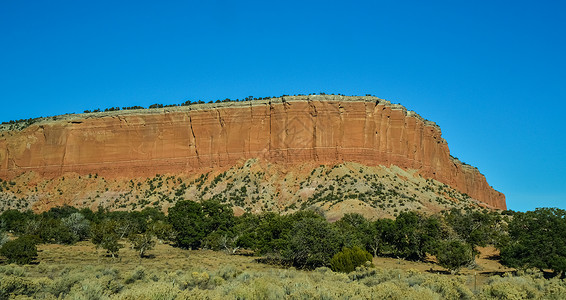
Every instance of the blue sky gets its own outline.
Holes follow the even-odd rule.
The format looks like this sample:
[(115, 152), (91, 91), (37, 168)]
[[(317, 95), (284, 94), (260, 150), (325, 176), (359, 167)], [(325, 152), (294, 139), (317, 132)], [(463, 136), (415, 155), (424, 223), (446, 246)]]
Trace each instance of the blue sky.
[(530, 210), (536, 207), (551, 206), (566, 209), (566, 138), (564, 118), (566, 94), (566, 8), (562, 1), (133, 1), (44, 1), (4, 0), (0, 3), (0, 121), (85, 111), (89, 109), (140, 105), (181, 103), (186, 100), (209, 100), (320, 92), (353, 95), (371, 94), (403, 105), (440, 125), (453, 155), (480, 169), (492, 186), (507, 195), (508, 208), (516, 210)]

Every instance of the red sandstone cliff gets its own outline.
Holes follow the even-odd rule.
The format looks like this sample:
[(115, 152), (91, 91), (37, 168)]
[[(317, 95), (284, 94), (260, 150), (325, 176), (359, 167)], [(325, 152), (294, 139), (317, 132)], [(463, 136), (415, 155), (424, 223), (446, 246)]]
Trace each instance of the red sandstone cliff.
[(182, 107), (66, 116), (54, 121), (42, 121), (21, 131), (3, 131), (0, 140), (0, 178), (8, 179), (27, 171), (34, 171), (43, 176), (52, 177), (71, 172), (82, 174), (98, 173), (105, 177), (152, 176), (158, 173), (196, 173), (210, 168), (230, 166), (243, 159), (260, 158), (276, 163), (293, 164), (312, 162), (323, 164), (351, 161), (371, 166), (380, 165), (395, 165), (405, 169), (417, 169), (423, 177), (432, 178), (449, 185), (495, 208), (506, 209), (505, 196), (488, 185), (484, 176), (476, 169), (451, 158), (447, 144), (437, 126), (400, 106), (372, 97), (314, 96), (297, 96), (258, 101)]

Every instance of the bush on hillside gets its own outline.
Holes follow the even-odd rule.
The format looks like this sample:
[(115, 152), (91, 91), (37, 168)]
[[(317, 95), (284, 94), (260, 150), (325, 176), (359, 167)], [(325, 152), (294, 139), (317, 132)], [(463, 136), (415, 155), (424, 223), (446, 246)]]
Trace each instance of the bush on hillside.
[(16, 234), (23, 234), (26, 228), (26, 225), (28, 221), (34, 218), (33, 212), (29, 211), (21, 212), (12, 208), (11, 210), (7, 210), (3, 212), (0, 216), (0, 225), (5, 231), (10, 232)]
[[(339, 233), (334, 227), (324, 219), (319, 217), (307, 217), (295, 222), (285, 241), (286, 248), (282, 252), (282, 257), (294, 266), (303, 269), (313, 269), (323, 266), (328, 266), (332, 257), (339, 251), (341, 244)], [(302, 216), (294, 214), (291, 218), (296, 217), (301, 219)]]
[(453, 273), (457, 273), (461, 267), (471, 264), (474, 260), (474, 254), (473, 247), (469, 244), (463, 241), (457, 240), (450, 240), (448, 241), (442, 241), (439, 247), (437, 255), (436, 255), (439, 265), (449, 270)]
[(79, 241), (88, 239), (90, 232), (90, 223), (84, 216), (84, 215), (78, 212), (76, 212), (61, 220), (61, 221), (64, 226), (69, 229), (72, 235), (73, 239)]
[(199, 248), (203, 246), (203, 241), (209, 235), (214, 233), (221, 235), (228, 234), (234, 224), (235, 220), (232, 208), (225, 204), (212, 200), (203, 201), (200, 203), (188, 200), (178, 201), (173, 207), (169, 208), (168, 220), (172, 227), (176, 233), (175, 241), (177, 246), (188, 249), (188, 248), (195, 249)]
[(393, 224), (391, 235), (391, 243), (393, 246), (395, 255), (409, 260), (422, 261), (426, 258), (427, 253), (433, 253), (436, 251), (437, 241), (441, 239), (443, 235), (443, 230), (440, 220), (435, 216), (429, 217), (412, 211), (400, 213)]
[(507, 266), (525, 269), (531, 268), (546, 269), (552, 269), (556, 275), (566, 273), (566, 210), (555, 208), (538, 208), (534, 211), (520, 212), (516, 213), (509, 225), (509, 242), (501, 248), (501, 262)]
[(6, 257), (9, 263), (26, 264), (30, 264), (37, 256), (37, 249), (36, 245), (37, 241), (37, 238), (30, 236), (23, 236), (14, 240), (6, 242), (0, 249), (0, 255)]
[(120, 239), (120, 235), (118, 231), (118, 222), (111, 220), (105, 220), (99, 224), (94, 224), (91, 229), (91, 242), (98, 248), (102, 248), (106, 250), (110, 253), (113, 258), (118, 254), (119, 250), (123, 245), (119, 243)]
[(372, 262), (372, 255), (368, 252), (359, 247), (355, 246), (351, 248), (345, 248), (341, 251), (335, 254), (330, 261), (330, 265), (332, 270), (336, 272), (341, 272), (348, 273), (354, 271), (358, 267), (364, 265), (367, 261)]

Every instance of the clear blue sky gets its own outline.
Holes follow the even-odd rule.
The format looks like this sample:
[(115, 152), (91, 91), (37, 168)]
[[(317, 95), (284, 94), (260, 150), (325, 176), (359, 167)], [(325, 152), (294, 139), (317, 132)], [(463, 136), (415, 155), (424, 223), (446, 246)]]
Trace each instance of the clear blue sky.
[(566, 8), (563, 1), (194, 1), (46, 1), (4, 0), (0, 3), (0, 121), (77, 112), (88, 109), (140, 105), (146, 107), (154, 103), (172, 104), (190, 100), (209, 100), (317, 92), (363, 95), (369, 93), (405, 106), (440, 125), (453, 155), (481, 170), (490, 184), (507, 196), (508, 208), (516, 210), (530, 210), (536, 207), (553, 206), (566, 209), (566, 130), (564, 114), (566, 110)]

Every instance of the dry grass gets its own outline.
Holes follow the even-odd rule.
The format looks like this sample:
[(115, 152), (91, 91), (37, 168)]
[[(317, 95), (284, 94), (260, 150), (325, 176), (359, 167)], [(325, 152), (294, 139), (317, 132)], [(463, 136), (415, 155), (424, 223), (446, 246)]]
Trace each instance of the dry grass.
[[(148, 252), (150, 258), (139, 259), (135, 251), (128, 248), (127, 244), (120, 251), (118, 258), (113, 259), (105, 254), (104, 250), (95, 248), (93, 244), (85, 241), (69, 246), (50, 244), (39, 245), (38, 250), (40, 265), (48, 265), (55, 268), (63, 268), (70, 265), (77, 266), (85, 266), (89, 265), (114, 267), (121, 271), (129, 271), (140, 265), (148, 269), (155, 269), (172, 272), (177, 270), (200, 269), (215, 271), (225, 265), (231, 265), (242, 270), (264, 271), (276, 267), (255, 262), (257, 258), (252, 256), (230, 255), (224, 252), (205, 250), (185, 250), (168, 245), (158, 243), (155, 248)], [(476, 265), (472, 268), (464, 268), (460, 271), (460, 275), (477, 275), (482, 285), (490, 276), (515, 271), (502, 265), (497, 261), (498, 251), (492, 247), (482, 247), (480, 251), (480, 255), (476, 260)], [(429, 257), (428, 262), (417, 262), (400, 259), (383, 257), (377, 257), (373, 259), (374, 266), (386, 269), (415, 270), (421, 272), (426, 272), (450, 276), (444, 268), (435, 263), (434, 257)], [(34, 266), (30, 266), (29, 271), (33, 272)]]
[[(496, 275), (501, 275), (505, 273), (515, 271), (515, 269), (501, 265), (498, 259), (499, 251), (493, 247), (479, 247), (480, 254), (476, 259), (476, 265), (461, 269), (459, 275), (474, 276), (474, 281), (480, 286), (486, 283), (491, 276)], [(373, 261), (374, 265), (387, 269), (416, 270), (420, 272), (426, 272), (444, 275), (445, 276), (451, 276), (446, 269), (438, 265), (434, 257), (428, 257), (428, 262), (417, 262), (385, 257), (376, 257)]]
[[(148, 251), (149, 258), (140, 259), (136, 251), (129, 249), (127, 243), (120, 251), (118, 257), (114, 259), (106, 254), (103, 249), (96, 249), (92, 243), (88, 242), (80, 242), (75, 245), (69, 246), (50, 244), (38, 245), (38, 259), (41, 263), (38, 265), (46, 265), (57, 268), (63, 268), (71, 265), (76, 266), (88, 266), (90, 265), (112, 267), (122, 271), (130, 271), (140, 265), (147, 269), (154, 269), (162, 271), (174, 272), (178, 270), (205, 269), (211, 271), (215, 271), (225, 265), (229, 264), (243, 270), (247, 269), (262, 270), (268, 269), (274, 267), (254, 262), (255, 257), (249, 256), (230, 255), (222, 252), (207, 250), (185, 250), (168, 245), (158, 243), (154, 249)], [(31, 266), (29, 271), (33, 271), (34, 266)]]
[(476, 268), (463, 270), (461, 275), (451, 275), (433, 262), (425, 263), (410, 262), (391, 258), (374, 258), (375, 268), (361, 268), (350, 274), (335, 273), (327, 268), (320, 268), (313, 271), (303, 271), (275, 267), (255, 262), (255, 257), (231, 255), (222, 252), (204, 251), (188, 251), (161, 244), (149, 252), (152, 258), (138, 259), (135, 251), (127, 248), (121, 249), (119, 258), (113, 259), (86, 241), (73, 246), (39, 245), (39, 264), (25, 266), (0, 266), (0, 299), (17, 297), (22, 300), (28, 297), (36, 299), (345, 299), (530, 299), (564, 299), (566, 295), (566, 284), (560, 279), (547, 280), (538, 272), (516, 276), (490, 276), (506, 270), (490, 257), (496, 254), (492, 248), (483, 249)]

